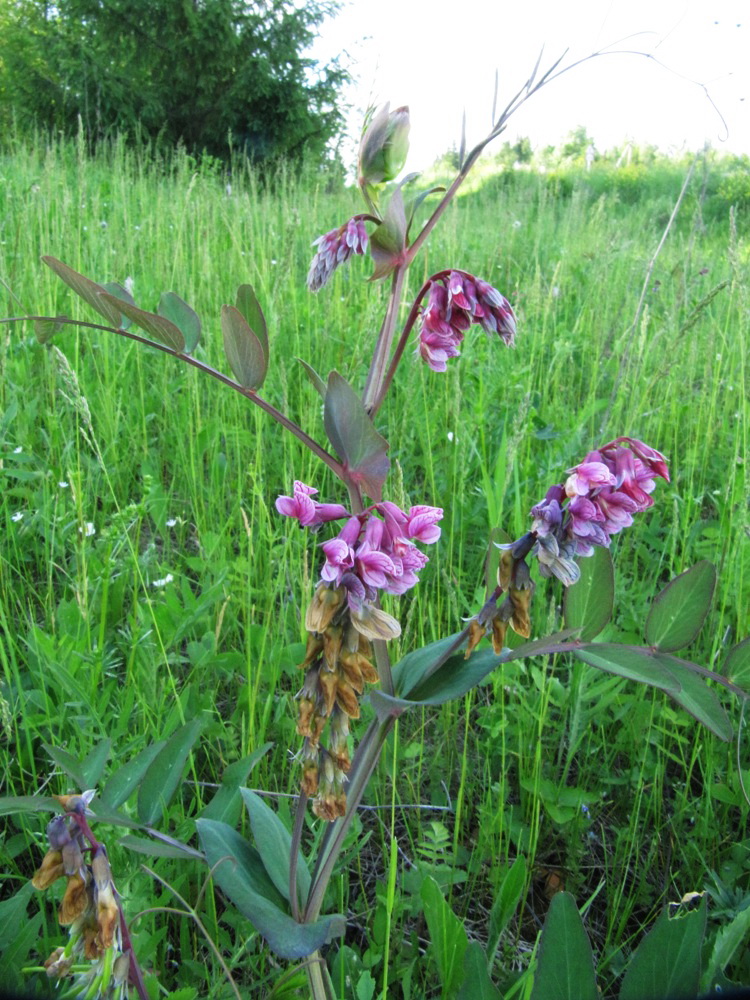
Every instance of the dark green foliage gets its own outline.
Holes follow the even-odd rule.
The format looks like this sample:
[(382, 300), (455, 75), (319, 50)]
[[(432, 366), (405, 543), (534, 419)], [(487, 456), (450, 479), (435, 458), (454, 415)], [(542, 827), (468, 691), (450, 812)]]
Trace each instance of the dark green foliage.
[(34, 124), (70, 133), (79, 129), (79, 118), (88, 137), (95, 141), (116, 131), (148, 137), (169, 148), (182, 143), (189, 151), (226, 159), (235, 150), (262, 164), (283, 157), (321, 156), (342, 122), (335, 96), (347, 73), (334, 63), (321, 68), (302, 55), (322, 21), (336, 10), (335, 4), (317, 0), (298, 5), (287, 0), (247, 3), (240, 0), (110, 0), (64, 0), (54, 6), (38, 0), (24, 0), (0, 13), (0, 121), (8, 125), (14, 117), (24, 126)]

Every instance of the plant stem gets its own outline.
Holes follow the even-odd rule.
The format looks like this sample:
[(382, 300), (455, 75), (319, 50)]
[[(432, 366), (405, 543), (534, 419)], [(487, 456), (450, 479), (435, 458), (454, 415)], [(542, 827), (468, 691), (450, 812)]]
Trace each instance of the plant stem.
[(395, 330), (406, 271), (408, 264), (395, 267), (393, 274), (391, 292), (386, 312), (373, 355), (362, 398), (365, 409), (370, 411), (380, 392), (387, 365)]
[(189, 355), (178, 352), (169, 347), (126, 330), (89, 322), (42, 316), (25, 316), (0, 319), (0, 323), (39, 321), (53, 321), (60, 324), (70, 325), (110, 332), (146, 345), (185, 362), (233, 389), (266, 412), (269, 416), (295, 436), (311, 451), (332, 470), (339, 479), (345, 480), (343, 466), (293, 421), (251, 389), (246, 388), (209, 365)]

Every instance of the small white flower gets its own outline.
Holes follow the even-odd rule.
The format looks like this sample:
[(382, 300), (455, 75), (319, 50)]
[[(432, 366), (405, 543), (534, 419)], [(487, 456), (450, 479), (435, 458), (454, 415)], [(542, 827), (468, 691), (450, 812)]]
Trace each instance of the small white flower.
[(24, 515), (22, 511), (16, 511), (11, 517), (12, 522), (18, 522), (22, 520)]
[(108, 222), (105, 220), (101, 220), (100, 222), (100, 226), (103, 230), (104, 229), (108, 228)]
[(515, 220), (512, 225), (514, 229), (518, 229), (522, 227), (522, 222), (519, 220)]
[(89, 537), (93, 536), (96, 532), (95, 525), (91, 522), (86, 522), (84, 526), (79, 528), (79, 533), (85, 537)]
[(177, 519), (175, 518), (170, 518), (165, 521), (167, 527), (174, 527), (177, 523)]
[(69, 483), (66, 481), (59, 481), (57, 486), (61, 489), (65, 489), (69, 488)]
[(129, 295), (133, 296), (134, 292), (134, 280), (131, 276), (127, 276), (125, 280), (123, 286)]
[(135, 225), (134, 228), (134, 230), (138, 232), (141, 230), (141, 226), (139, 225)]
[(170, 583), (173, 582), (174, 577), (170, 572), (163, 578), (152, 581), (152, 587), (156, 589), (161, 589), (165, 587)]
[(716, 356), (716, 361), (720, 362), (722, 360), (722, 356), (721, 353), (717, 353)]
[(270, 263), (271, 263), (272, 266), (276, 266), (278, 262), (277, 261), (276, 259), (271, 259)]
[(232, 193), (232, 187), (231, 183), (227, 183), (225, 188), (226, 194), (227, 197), (231, 197)]
[(23, 450), (22, 446), (19, 445), (19, 446), (14, 449), (13, 453), (16, 454), (20, 454)]
[(551, 290), (552, 296), (556, 298), (559, 297), (560, 293), (560, 288), (557, 286), (553, 286)]
[(454, 434), (451, 430), (447, 432), (447, 437), (448, 441), (452, 443), (454, 440)]

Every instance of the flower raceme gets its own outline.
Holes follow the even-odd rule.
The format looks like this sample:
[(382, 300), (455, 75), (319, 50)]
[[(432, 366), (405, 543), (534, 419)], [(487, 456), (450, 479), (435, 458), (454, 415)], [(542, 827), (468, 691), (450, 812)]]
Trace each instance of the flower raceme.
[[(325, 556), (320, 581), (304, 618), (308, 636), (305, 660), (300, 665), (306, 676), (298, 697), (297, 731), (304, 741), (300, 752), (303, 794), (311, 798), (314, 814), (329, 822), (344, 814), (346, 806), (345, 782), (351, 765), (348, 750), (349, 720), (359, 718), (359, 699), (365, 684), (377, 681), (379, 676), (371, 660), (371, 640), (395, 638), (400, 634), (399, 622), (376, 606), (378, 591), (400, 595), (418, 583), (418, 572), (429, 561), (414, 543), (432, 544), (440, 538), (443, 510), (425, 505), (411, 507), (407, 513), (391, 502), (378, 502), (358, 515), (351, 515), (342, 505), (317, 503), (313, 498), (317, 491), (297, 480), (292, 496), (280, 496), (276, 502), (277, 511), (311, 528), (327, 521), (347, 518), (338, 535), (320, 545)], [(320, 743), (327, 730), (326, 745)]]
[(318, 249), (311, 263), (307, 279), (307, 285), (311, 291), (316, 292), (324, 286), (338, 267), (349, 260), (352, 254), (364, 255), (368, 244), (368, 236), (362, 216), (356, 216), (348, 220), (345, 224), (318, 237), (313, 243)]
[(507, 299), (491, 285), (465, 272), (453, 270), (436, 277), (429, 287), (427, 303), (422, 312), (418, 351), (433, 371), (446, 372), (447, 360), (460, 355), (459, 347), (467, 330), (475, 323), (479, 324), (489, 336), (498, 335), (506, 346), (514, 346), (516, 323), (514, 313)]
[(531, 534), (537, 539), (533, 554), (538, 555), (542, 576), (557, 576), (566, 586), (576, 582), (580, 574), (575, 557), (592, 555), (594, 545), (609, 547), (612, 536), (632, 524), (634, 514), (644, 511), (653, 505), (651, 494), (655, 488), (655, 476), (670, 481), (665, 456), (638, 440), (628, 437), (621, 437), (586, 455), (581, 463), (569, 470), (565, 483), (550, 487), (544, 500), (531, 509), (533, 520)]
[(341, 504), (321, 504), (311, 499), (318, 491), (296, 480), (292, 497), (282, 496), (276, 500), (276, 509), (283, 515), (295, 518), (303, 526), (311, 526), (346, 517), (347, 521), (337, 536), (320, 545), (326, 558), (321, 571), (321, 581), (333, 588), (344, 587), (350, 612), (359, 613), (376, 599), (378, 590), (395, 595), (402, 595), (418, 582), (418, 572), (428, 563), (428, 557), (417, 548), (415, 543), (432, 544), (439, 539), (441, 531), (438, 523), (443, 517), (442, 509), (424, 505), (413, 506), (407, 513), (389, 501), (377, 503), (360, 514), (351, 516)]

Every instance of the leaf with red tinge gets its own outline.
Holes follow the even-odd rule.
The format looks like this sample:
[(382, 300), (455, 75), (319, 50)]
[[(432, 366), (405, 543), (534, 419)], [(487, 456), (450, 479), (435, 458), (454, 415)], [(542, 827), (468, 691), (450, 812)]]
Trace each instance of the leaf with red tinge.
[(236, 299), (236, 307), (258, 339), (262, 348), (267, 369), (269, 361), (269, 346), (266, 321), (261, 307), (253, 288), (250, 284), (243, 284), (238, 289)]
[(36, 338), (39, 344), (45, 344), (57, 333), (65, 326), (60, 321), (68, 318), (65, 316), (61, 316), (56, 318), (47, 318), (35, 320), (33, 324)]
[(267, 360), (260, 340), (250, 327), (242, 313), (235, 306), (223, 305), (221, 313), (221, 322), (225, 352), (229, 364), (240, 385), (254, 391), (261, 386), (267, 372)]
[(122, 301), (108, 292), (102, 291), (99, 295), (100, 301), (107, 303), (118, 309), (151, 338), (178, 353), (183, 353), (185, 349), (185, 341), (181, 330), (169, 320), (159, 315)]
[(653, 601), (645, 626), (645, 635), (647, 643), (663, 652), (672, 652), (685, 647), (696, 637), (704, 622), (709, 609), (716, 582), (716, 570), (710, 562), (702, 560), (670, 582)]
[(101, 294), (104, 290), (103, 286), (95, 282), (76, 271), (63, 262), (51, 256), (42, 256), (42, 261), (99, 314), (115, 327), (120, 327), (122, 312), (119, 308), (117, 303), (113, 304), (102, 299)]
[(175, 293), (170, 291), (162, 293), (157, 309), (158, 315), (173, 323), (182, 333), (185, 343), (183, 353), (191, 354), (199, 342), (201, 331), (201, 321), (193, 309)]
[(361, 400), (343, 377), (334, 371), (329, 374), (324, 409), (324, 424), (329, 440), (341, 459), (351, 480), (362, 487), (369, 496), (378, 502), (381, 498), (383, 484), (387, 476), (390, 464), (386, 453), (389, 446), (387, 441), (376, 429)]
[(406, 235), (407, 227), (403, 197), (400, 189), (396, 189), (391, 197), (383, 221), (370, 236), (370, 253), (375, 264), (375, 270), (370, 280), (378, 280), (392, 272), (403, 260), (406, 243)]
[(312, 367), (312, 366), (302, 359), (297, 358), (298, 360), (303, 367), (310, 381), (323, 400), (325, 401), (327, 387), (325, 382)]
[[(108, 292), (113, 295), (118, 299), (131, 305), (135, 305), (134, 299), (124, 286), (116, 282), (108, 282), (101, 285), (103, 290)], [(120, 316), (119, 328), (126, 330), (131, 326), (131, 322), (129, 318), (122, 314)]]

